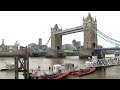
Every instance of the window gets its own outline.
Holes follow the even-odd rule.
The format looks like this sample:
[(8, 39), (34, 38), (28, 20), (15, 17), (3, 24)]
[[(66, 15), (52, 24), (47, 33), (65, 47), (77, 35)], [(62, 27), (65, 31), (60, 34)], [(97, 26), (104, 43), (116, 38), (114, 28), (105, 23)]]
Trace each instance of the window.
[(95, 43), (92, 43), (92, 48), (95, 48)]
[(92, 52), (92, 56), (94, 56), (94, 52)]
[(57, 50), (60, 50), (59, 46), (57, 46)]

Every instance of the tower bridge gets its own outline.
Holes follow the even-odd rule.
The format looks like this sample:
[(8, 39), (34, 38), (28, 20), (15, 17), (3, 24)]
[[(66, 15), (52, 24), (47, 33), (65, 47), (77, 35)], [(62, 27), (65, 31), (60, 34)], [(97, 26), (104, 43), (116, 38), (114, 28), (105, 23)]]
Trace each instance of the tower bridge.
[(83, 25), (72, 28), (67, 29), (65, 30), (59, 29), (58, 25), (56, 23), (54, 27), (55, 28), (51, 28), (51, 49), (49, 50), (48, 51), (49, 54), (46, 55), (50, 56), (49, 55), (53, 57), (58, 57), (57, 52), (57, 51), (62, 50), (62, 36), (65, 35), (71, 34), (73, 33), (84, 32), (84, 42), (82, 47), (81, 48), (80, 53), (80, 57), (84, 57), (93, 56), (91, 55), (95, 54), (94, 49), (94, 47), (97, 47), (97, 34), (92, 31), (92, 27), (93, 28), (97, 30), (97, 22), (96, 18), (95, 20), (92, 18), (90, 12), (87, 17), (87, 18), (84, 19), (83, 17)]
[[(51, 28), (51, 47), (47, 52), (46, 56), (55, 57), (59, 57), (58, 52), (60, 52), (60, 54), (61, 54), (62, 50), (62, 36), (65, 35), (71, 34), (74, 33), (83, 32), (84, 39), (83, 46), (82, 45), (80, 49), (80, 53), (79, 57), (82, 58), (87, 58), (94, 55), (97, 55), (99, 51), (104, 50), (120, 50), (120, 48), (99, 48), (98, 43), (97, 36), (101, 37), (101, 38), (110, 43), (115, 45), (120, 46), (120, 41), (114, 39), (106, 35), (97, 29), (97, 22), (96, 18), (94, 19), (93, 19), (90, 13), (88, 13), (88, 15), (85, 19), (83, 16), (83, 25), (72, 28), (66, 29), (65, 30), (59, 29), (58, 25), (56, 23), (54, 27), (55, 28)], [(65, 55), (61, 55), (60, 56), (64, 56)]]

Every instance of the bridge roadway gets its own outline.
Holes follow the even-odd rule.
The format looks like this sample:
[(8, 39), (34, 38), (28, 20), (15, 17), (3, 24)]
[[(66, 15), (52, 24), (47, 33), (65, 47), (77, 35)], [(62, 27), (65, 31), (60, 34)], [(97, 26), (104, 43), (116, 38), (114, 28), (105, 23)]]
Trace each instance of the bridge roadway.
[[(32, 53), (44, 53), (48, 51), (46, 50), (47, 51), (42, 51), (38, 50), (40, 51), (32, 51)], [(58, 52), (56, 53), (63, 53), (65, 51), (63, 50), (55, 50), (55, 49), (53, 50)], [(79, 50), (73, 50), (73, 54), (75, 52), (79, 52)]]
[[(120, 50), (120, 48), (94, 48), (95, 51), (106, 50)], [(44, 52), (48, 52), (46, 51), (33, 51), (32, 53)], [(65, 51), (63, 50), (54, 50), (57, 51), (59, 53), (61, 53)], [(79, 52), (81, 50), (73, 50), (74, 53), (74, 51)]]
[(120, 50), (120, 48), (94, 48), (94, 50), (99, 50), (97, 51), (102, 50)]
[[(103, 50), (120, 50), (120, 48), (94, 48), (94, 50), (98, 51)], [(63, 50), (57, 50), (57, 52), (63, 52)], [(75, 51), (80, 51), (78, 50), (72, 50)]]
[(64, 35), (70, 34), (73, 33), (82, 32), (83, 30), (83, 26), (78, 26), (73, 28), (72, 28), (60, 31), (55, 33), (55, 34)]

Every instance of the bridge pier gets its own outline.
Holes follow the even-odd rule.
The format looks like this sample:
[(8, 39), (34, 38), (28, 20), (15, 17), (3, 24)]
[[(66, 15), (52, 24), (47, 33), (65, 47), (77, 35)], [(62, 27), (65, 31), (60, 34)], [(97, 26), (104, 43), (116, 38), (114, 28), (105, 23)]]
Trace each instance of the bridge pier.
[(97, 59), (101, 59), (105, 58), (105, 52), (101, 50), (99, 51), (97, 51)]
[(95, 53), (93, 49), (89, 48), (87, 48), (81, 47), (79, 58), (82, 59), (88, 59), (88, 57), (93, 57), (91, 56), (95, 55)]
[(48, 49), (48, 50), (45, 56), (48, 57), (54, 57), (52, 58), (58, 57), (57, 53), (58, 52), (52, 49)]
[(48, 50), (45, 56), (49, 58), (53, 58), (62, 57), (66, 57), (66, 54), (63, 52), (59, 52), (56, 50), (52, 49), (48, 49)]

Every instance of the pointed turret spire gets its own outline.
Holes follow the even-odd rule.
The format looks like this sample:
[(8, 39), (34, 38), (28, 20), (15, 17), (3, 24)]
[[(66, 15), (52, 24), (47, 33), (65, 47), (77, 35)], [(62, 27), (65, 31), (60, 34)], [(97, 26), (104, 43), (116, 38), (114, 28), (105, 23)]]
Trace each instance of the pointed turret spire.
[(52, 31), (52, 26), (51, 29)]
[(62, 26), (61, 29), (62, 31)]
[(88, 14), (88, 17), (91, 17), (90, 11)]
[(2, 45), (4, 45), (4, 39), (2, 39)]
[(93, 19), (89, 11), (87, 18), (88, 19)]
[(58, 27), (58, 25), (56, 23), (54, 27), (56, 30)]
[(85, 20), (83, 15), (83, 22)]
[(95, 18), (95, 22), (97, 22), (96, 17)]

